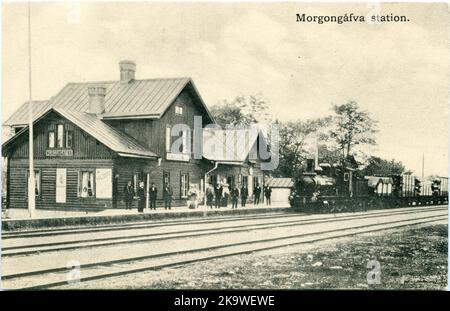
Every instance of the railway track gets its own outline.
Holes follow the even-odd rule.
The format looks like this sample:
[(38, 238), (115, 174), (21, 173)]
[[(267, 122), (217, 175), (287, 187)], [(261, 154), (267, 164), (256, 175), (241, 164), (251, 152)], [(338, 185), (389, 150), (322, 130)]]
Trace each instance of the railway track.
[(51, 229), (26, 230), (22, 231), (12, 231), (2, 232), (2, 240), (20, 237), (41, 237), (59, 235), (65, 235), (77, 233), (92, 232), (98, 232), (136, 229), (147, 228), (153, 228), (165, 226), (174, 226), (185, 225), (187, 221), (191, 224), (215, 223), (226, 222), (231, 222), (249, 219), (265, 219), (285, 217), (290, 217), (291, 215), (296, 213), (275, 212), (273, 213), (267, 213), (263, 215), (254, 215), (250, 214), (243, 216), (215, 216), (211, 219), (200, 219), (186, 218), (178, 220), (159, 220), (154, 223), (142, 222), (135, 222), (119, 224), (103, 225), (84, 225), (81, 227), (55, 228)]
[[(25, 241), (20, 241), (20, 245), (14, 246), (8, 246), (8, 241), (3, 243), (2, 254), (3, 257), (26, 255), (37, 253), (51, 252), (76, 249), (134, 243), (143, 243), (155, 241), (167, 240), (177, 238), (198, 237), (204, 235), (223, 234), (229, 232), (242, 232), (250, 230), (276, 228), (294, 226), (298, 226), (317, 223), (335, 222), (361, 218), (367, 219), (377, 217), (384, 215), (410, 214), (415, 213), (428, 212), (442, 209), (438, 207), (434, 208), (429, 208), (414, 209), (403, 211), (385, 211), (368, 214), (352, 215), (345, 215), (322, 217), (308, 220), (302, 219), (302, 216), (290, 215), (282, 215), (276, 218), (281, 219), (268, 224), (263, 220), (271, 219), (275, 217), (252, 218), (250, 220), (262, 220), (263, 222), (239, 225), (227, 225), (221, 228), (215, 226), (211, 228), (203, 229), (177, 230), (154, 233), (149, 238), (149, 233), (144, 233), (126, 236), (118, 236), (99, 238), (67, 240), (43, 243), (22, 243)], [(222, 220), (203, 222), (204, 223), (213, 224), (222, 223)], [(145, 227), (138, 227), (140, 229), (157, 228), (149, 225)], [(298, 218), (294, 220), (283, 220), (286, 219)], [(248, 218), (240, 219), (238, 220), (249, 220)], [(19, 235), (19, 239), (24, 237)], [(170, 226), (168, 224), (163, 226)]]
[[(83, 282), (149, 270), (153, 270), (203, 261), (289, 246), (315, 242), (359, 234), (391, 229), (420, 224), (447, 221), (447, 209), (443, 207), (429, 208), (421, 209), (394, 210), (354, 216), (321, 217), (317, 219), (289, 224), (284, 224), (298, 227), (319, 228), (319, 230), (293, 232), (289, 234), (267, 235), (271, 238), (261, 238), (257, 233), (256, 238), (248, 238), (238, 241), (211, 244), (201, 247), (186, 247), (175, 250), (160, 253), (150, 252), (146, 255), (116, 258), (109, 260), (97, 260), (81, 265), (81, 281)], [(37, 289), (50, 288), (67, 285), (67, 274), (70, 270), (65, 266), (58, 266), (47, 269), (40, 269), (3, 275), (3, 287), (10, 289)], [(270, 225), (279, 227), (279, 224), (266, 224), (254, 228), (249, 227), (244, 229), (248, 232), (267, 230)], [(183, 240), (187, 236), (179, 236), (168, 237), (168, 240)], [(243, 227), (229, 229), (230, 231), (217, 234), (225, 234), (239, 230), (244, 230)]]

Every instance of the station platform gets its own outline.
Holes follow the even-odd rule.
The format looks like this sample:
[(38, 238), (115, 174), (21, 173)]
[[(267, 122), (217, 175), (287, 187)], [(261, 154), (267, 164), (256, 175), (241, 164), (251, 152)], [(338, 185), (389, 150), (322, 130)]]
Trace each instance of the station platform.
[(273, 204), (269, 206), (265, 204), (256, 205), (248, 204), (243, 208), (239, 205), (237, 209), (232, 209), (230, 205), (226, 207), (216, 208), (201, 206), (195, 209), (190, 209), (187, 207), (172, 207), (171, 211), (160, 207), (155, 210), (151, 210), (147, 208), (140, 214), (135, 207), (131, 210), (121, 209), (108, 209), (100, 211), (77, 211), (36, 209), (34, 218), (30, 218), (27, 209), (8, 209), (2, 216), (2, 222), (1, 231), (8, 231), (42, 228), (90, 225), (98, 225), (156, 220), (184, 218), (186, 219), (203, 217), (254, 214), (282, 212), (291, 210), (287, 203), (282, 204)]

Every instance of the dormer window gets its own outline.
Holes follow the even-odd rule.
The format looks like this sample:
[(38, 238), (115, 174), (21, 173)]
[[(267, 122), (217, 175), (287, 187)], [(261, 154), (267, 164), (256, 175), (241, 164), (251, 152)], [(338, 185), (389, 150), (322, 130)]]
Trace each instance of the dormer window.
[(175, 114), (178, 115), (182, 115), (183, 113), (183, 107), (178, 105), (176, 105), (175, 108)]

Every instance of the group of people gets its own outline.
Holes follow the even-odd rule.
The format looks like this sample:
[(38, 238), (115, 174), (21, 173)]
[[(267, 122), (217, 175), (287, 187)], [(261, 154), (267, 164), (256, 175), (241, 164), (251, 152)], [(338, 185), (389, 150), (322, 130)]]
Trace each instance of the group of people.
[[(141, 181), (138, 186), (136, 192), (130, 180), (124, 188), (124, 199), (127, 210), (131, 210), (133, 206), (134, 199), (137, 198), (138, 206), (137, 204), (138, 212), (142, 213), (146, 205), (146, 195), (145, 184)], [(171, 209), (173, 193), (173, 190), (170, 184), (166, 183), (163, 190), (163, 194), (164, 206), (166, 210)], [(149, 189), (149, 206), (150, 210), (156, 210), (156, 202), (158, 190), (154, 183), (152, 183)]]
[[(228, 205), (228, 198), (231, 198), (232, 209), (238, 208), (239, 197), (241, 201), (241, 207), (245, 207), (248, 199), (249, 193), (248, 188), (244, 185), (239, 190), (235, 184), (229, 191), (227, 185), (225, 187), (218, 183), (214, 188), (208, 187), (206, 191), (206, 203), (212, 210), (213, 206), (217, 208)], [(253, 194), (254, 198), (253, 201), (254, 205), (259, 205), (262, 191), (261, 187), (257, 184), (253, 190)], [(272, 191), (271, 187), (267, 186), (264, 189), (264, 193), (266, 200), (266, 204), (269, 205), (271, 204), (271, 197)]]
[[(208, 187), (206, 191), (206, 204), (212, 209), (214, 205), (216, 209), (222, 206), (228, 206), (228, 201), (231, 197), (232, 209), (238, 208), (239, 197), (241, 202), (241, 206), (245, 208), (249, 195), (248, 187), (242, 186), (239, 190), (235, 184), (229, 191), (228, 186), (223, 186), (220, 184), (216, 184), (215, 188)], [(132, 210), (135, 199), (137, 199), (137, 206), (138, 212), (142, 213), (146, 205), (146, 191), (144, 182), (139, 182), (136, 192), (131, 180), (127, 184), (124, 188), (123, 195), (127, 211), (128, 210)], [(166, 183), (163, 190), (164, 208), (170, 210), (172, 206), (173, 188), (169, 183)], [(158, 189), (153, 182), (149, 189), (149, 206), (150, 210), (156, 210), (156, 202), (158, 193)], [(262, 191), (263, 191), (259, 185), (256, 185), (252, 192), (254, 197), (253, 201), (254, 205), (259, 205)], [(266, 186), (264, 189), (264, 195), (266, 199), (266, 204), (271, 205), (271, 195), (272, 191), (271, 187)]]

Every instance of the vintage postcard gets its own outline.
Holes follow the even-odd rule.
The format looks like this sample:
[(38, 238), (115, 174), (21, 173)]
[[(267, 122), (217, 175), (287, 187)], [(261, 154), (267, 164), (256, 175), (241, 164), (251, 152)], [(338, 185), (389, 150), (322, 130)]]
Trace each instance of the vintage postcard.
[[(5, 290), (27, 289), (56, 290), (90, 289), (199, 290), (322, 290), (341, 289), (364, 290), (446, 290), (448, 282), (448, 125), (450, 41), (449, 6), (445, 3), (392, 3), (374, 2), (344, 3), (273, 2), (14, 2), (2, 3), (2, 154), (1, 287)], [(273, 296), (244, 294), (235, 296), (217, 295), (216, 300), (198, 295), (179, 295), (171, 301), (172, 307), (273, 306), (280, 302)]]

